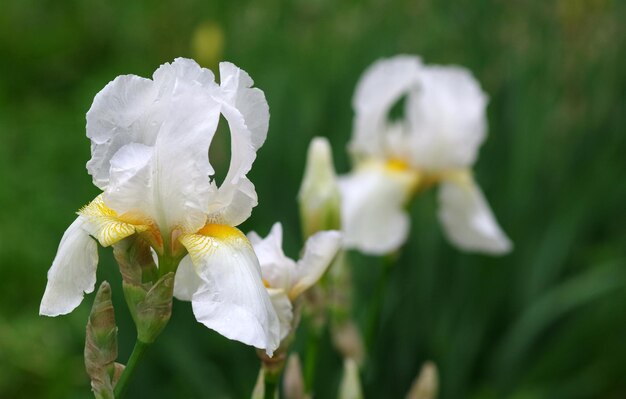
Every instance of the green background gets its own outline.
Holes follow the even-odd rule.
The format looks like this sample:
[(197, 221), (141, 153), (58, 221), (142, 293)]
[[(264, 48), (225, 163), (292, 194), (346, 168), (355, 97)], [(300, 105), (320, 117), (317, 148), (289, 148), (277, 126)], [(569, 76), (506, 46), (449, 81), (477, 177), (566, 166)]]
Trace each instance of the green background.
[[(437, 221), (433, 190), (412, 202), (413, 231), (384, 292), (372, 363), (363, 376), (366, 398), (403, 397), (424, 361), (431, 359), (439, 366), (442, 398), (626, 398), (626, 186), (623, 175), (626, 168), (626, 2), (615, 0), (511, 1), (337, 0), (200, 1), (182, 0), (174, 2), (2, 0), (0, 7), (0, 398), (86, 398), (91, 396), (82, 363), (84, 329), (93, 294), (71, 315), (55, 318), (38, 317), (38, 306), (56, 248), (75, 211), (98, 194), (84, 166), (90, 156), (84, 117), (95, 94), (117, 75), (131, 73), (149, 77), (158, 66), (179, 56), (192, 57), (214, 70), (219, 60), (230, 60), (247, 71), (266, 94), (271, 113), (269, 135), (249, 176), (256, 185), (260, 203), (242, 229), (266, 234), (274, 220), (284, 223), (286, 252), (295, 257), (302, 243), (295, 199), (302, 174), (306, 149), (312, 136), (329, 137), (339, 173), (346, 173), (350, 165), (344, 148), (352, 131), (351, 95), (362, 71), (376, 59), (401, 53), (420, 54), (427, 63), (458, 64), (470, 68), (490, 96), (488, 136), (474, 171), (502, 226), (516, 245), (511, 255), (497, 258), (461, 253), (446, 242)], [(253, 349), (221, 337), (196, 322), (187, 303), (175, 302), (173, 319), (141, 365), (129, 397), (196, 398), (246, 397), (253, 387), (259, 365)], [(109, 249), (100, 249), (99, 279), (112, 281), (120, 335), (120, 360), (125, 362), (134, 341), (134, 326), (123, 303), (119, 274)], [(372, 307), (371, 293), (381, 275), (383, 261), (352, 254), (357, 319), (363, 326)], [(318, 355), (317, 398), (335, 397), (342, 362), (325, 337)], [(210, 158), (218, 170), (227, 164), (225, 130)]]

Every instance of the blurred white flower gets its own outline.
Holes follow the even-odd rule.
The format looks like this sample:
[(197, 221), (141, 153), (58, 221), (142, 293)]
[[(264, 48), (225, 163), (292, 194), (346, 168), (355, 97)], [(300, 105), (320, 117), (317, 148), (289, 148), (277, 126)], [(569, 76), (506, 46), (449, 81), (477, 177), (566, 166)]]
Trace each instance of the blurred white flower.
[(282, 227), (281, 223), (275, 223), (267, 237), (263, 239), (255, 232), (248, 233), (248, 237), (254, 248), (260, 263), (264, 282), (280, 321), (281, 331), (280, 335), (281, 339), (285, 338), (292, 329), (293, 313), (293, 305), (300, 295), (316, 283), (322, 276), (331, 263), (341, 247), (341, 233), (337, 231), (323, 231), (316, 233), (306, 240), (302, 258), (296, 262), (285, 255), (282, 248)]
[[(478, 149), (486, 135), (486, 111), (487, 97), (469, 71), (461, 67), (423, 65), (418, 57), (403, 55), (378, 61), (366, 70), (358, 83), (353, 101), (355, 115), (353, 136), (349, 146), (356, 164), (353, 173), (340, 177), (340, 186), (342, 197), (342, 224), (345, 234), (344, 241), (347, 247), (358, 249), (365, 253), (380, 254), (391, 252), (403, 244), (407, 237), (409, 228), (409, 218), (403, 207), (418, 189), (439, 183), (439, 218), (450, 241), (463, 250), (500, 254), (510, 251), (512, 244), (499, 226), (472, 174), (471, 168), (477, 157)], [(404, 117), (399, 120), (392, 120), (390, 110), (405, 96)]]
[[(48, 275), (48, 284), (41, 303), (40, 314), (51, 316), (69, 313), (81, 303), (84, 293), (92, 292), (96, 281), (97, 247), (91, 236), (106, 247), (136, 233), (150, 243), (157, 255), (161, 273), (175, 271), (179, 261), (189, 266), (176, 276), (176, 291), (181, 298), (191, 300), (195, 317), (202, 323), (225, 336), (271, 352), (280, 344), (278, 319), (262, 282), (259, 263), (248, 240), (235, 226), (247, 219), (257, 202), (256, 190), (246, 176), (267, 133), (269, 118), (268, 106), (262, 91), (252, 87), (253, 81), (247, 73), (230, 63), (220, 63), (221, 84), (216, 84), (214, 74), (191, 60), (179, 58), (158, 68), (152, 80), (133, 75), (119, 76), (97, 94), (87, 115), (87, 135), (91, 140), (91, 160), (86, 164), (94, 184), (104, 192), (78, 212), (79, 216), (66, 231)], [(228, 121), (231, 138), (231, 153), (229, 171), (219, 187), (211, 176), (216, 174), (207, 156), (221, 114)]]

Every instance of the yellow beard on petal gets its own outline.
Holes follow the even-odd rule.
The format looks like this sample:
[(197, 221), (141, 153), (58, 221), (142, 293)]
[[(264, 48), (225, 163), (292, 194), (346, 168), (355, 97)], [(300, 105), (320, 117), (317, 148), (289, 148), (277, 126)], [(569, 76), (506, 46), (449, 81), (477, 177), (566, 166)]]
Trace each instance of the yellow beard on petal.
[(102, 246), (109, 246), (135, 233), (141, 233), (150, 229), (150, 224), (143, 221), (140, 222), (137, 218), (120, 218), (115, 211), (106, 206), (101, 195), (100, 195), (78, 211), (78, 214), (84, 218), (90, 228), (90, 233), (99, 241)]
[(244, 245), (250, 247), (250, 244), (247, 238), (241, 231), (234, 227), (228, 225), (218, 224), (207, 224), (196, 233), (192, 234), (184, 234), (179, 237), (179, 241), (186, 247), (194, 263), (199, 262), (201, 258), (214, 251), (221, 245), (228, 245), (234, 247)]

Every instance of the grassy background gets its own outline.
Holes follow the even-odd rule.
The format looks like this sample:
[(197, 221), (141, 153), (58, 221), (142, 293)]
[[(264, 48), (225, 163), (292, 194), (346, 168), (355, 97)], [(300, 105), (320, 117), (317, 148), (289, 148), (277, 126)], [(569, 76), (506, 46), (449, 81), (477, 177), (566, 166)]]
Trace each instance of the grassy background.
[[(420, 54), (427, 63), (456, 63), (470, 68), (490, 96), (490, 133), (476, 166), (476, 176), (502, 225), (515, 243), (514, 253), (500, 259), (461, 253), (446, 243), (436, 220), (434, 192), (429, 192), (410, 205), (414, 221), (410, 241), (390, 275), (374, 352), (375, 363), (364, 375), (366, 398), (403, 397), (423, 361), (433, 359), (440, 368), (443, 398), (626, 398), (626, 228), (626, 185), (624, 181), (626, 145), (626, 2), (615, 0), (496, 1), (356, 0), (179, 1), (170, 2), (3, 0), (0, 15), (0, 206), (0, 398), (85, 398), (90, 396), (82, 362), (84, 328), (92, 295), (72, 315), (51, 319), (36, 316), (48, 269), (63, 232), (77, 209), (98, 194), (83, 166), (90, 156), (83, 117), (95, 94), (116, 75), (131, 73), (149, 77), (157, 66), (178, 56), (192, 57), (214, 69), (219, 60), (230, 60), (248, 71), (267, 97), (272, 115), (268, 138), (251, 173), (261, 202), (242, 229), (266, 233), (276, 219), (285, 223), (287, 252), (295, 256), (301, 244), (295, 200), (308, 141), (315, 135), (328, 136), (332, 143), (339, 172), (350, 169), (344, 148), (351, 132), (351, 96), (360, 73), (375, 59), (400, 53)], [(205, 329), (194, 320), (188, 303), (175, 303), (173, 320), (141, 366), (130, 397), (197, 398), (247, 397), (258, 373), (254, 351)], [(98, 278), (112, 281), (120, 331), (120, 360), (128, 358), (134, 337), (132, 322), (123, 304), (118, 273), (110, 251), (102, 249)], [(353, 255), (358, 321), (371, 307), (369, 293), (380, 277), (382, 261)], [(319, 398), (333, 397), (342, 361), (327, 344), (318, 354), (319, 371), (314, 385)], [(212, 150), (212, 162), (223, 169), (229, 156)]]

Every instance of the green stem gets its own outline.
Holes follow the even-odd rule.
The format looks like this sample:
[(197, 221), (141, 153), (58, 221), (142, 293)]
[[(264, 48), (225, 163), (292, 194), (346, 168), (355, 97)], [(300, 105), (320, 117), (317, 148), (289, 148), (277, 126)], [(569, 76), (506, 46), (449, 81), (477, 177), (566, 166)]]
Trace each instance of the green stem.
[(306, 352), (306, 356), (304, 368), (304, 374), (305, 392), (312, 392), (316, 372), (317, 360), (317, 356), (319, 344), (321, 337), (322, 332), (318, 328), (313, 328), (310, 332), (310, 336), (307, 343)]
[(392, 255), (388, 255), (384, 260), (382, 275), (378, 282), (374, 295), (374, 301), (373, 310), (370, 316), (369, 324), (365, 340), (366, 350), (368, 355), (372, 354), (373, 347), (377, 333), (382, 311), (387, 285), (394, 261), (395, 261), (396, 256)]
[(134, 347), (127, 364), (122, 373), (119, 380), (116, 385), (114, 391), (115, 399), (119, 399), (123, 398), (126, 392), (129, 383), (133, 376), (135, 370), (139, 362), (140, 361), (149, 345), (138, 340), (137, 340)]
[(277, 392), (277, 379), (273, 377), (269, 377), (266, 375), (264, 383), (264, 399), (274, 399), (278, 396), (276, 394)]

